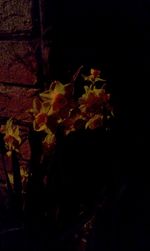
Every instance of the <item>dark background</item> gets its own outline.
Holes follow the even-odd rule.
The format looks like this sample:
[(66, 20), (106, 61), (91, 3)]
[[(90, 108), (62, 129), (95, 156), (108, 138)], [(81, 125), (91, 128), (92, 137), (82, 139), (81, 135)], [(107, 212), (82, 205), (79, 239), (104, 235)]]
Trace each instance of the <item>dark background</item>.
[[(46, 13), (46, 24), (52, 25), (53, 49), (53, 69), (54, 76), (59, 76), (62, 80), (67, 71), (72, 72), (82, 64), (102, 69), (103, 74), (111, 87), (115, 105), (118, 113), (114, 130), (108, 143), (108, 159), (111, 159), (107, 163), (111, 170), (108, 174), (109, 178), (112, 182), (114, 190), (119, 192), (113, 196), (112, 203), (110, 207), (103, 216), (103, 220), (97, 220), (97, 227), (91, 241), (91, 250), (149, 250), (150, 246), (148, 229), (149, 223), (149, 169), (149, 100), (149, 59), (150, 53), (149, 49), (150, 35), (150, 2), (145, 0), (143, 1), (95, 1), (97, 0), (89, 1), (58, 1), (47, 2)], [(97, 168), (101, 166), (100, 159)], [(120, 192), (122, 188), (124, 192)]]
[(138, 139), (144, 137), (145, 129), (148, 130), (148, 100), (149, 62), (150, 18), (149, 14), (150, 6), (150, 2), (145, 0), (143, 1), (95, 1), (56, 1), (47, 2), (47, 6), (45, 7), (46, 15), (46, 25), (52, 27), (52, 42), (54, 54), (53, 59), (54, 74), (61, 77), (68, 69), (73, 71), (82, 64), (99, 67), (110, 83), (113, 89), (116, 100), (121, 108), (124, 119), (122, 127), (128, 127), (130, 122), (130, 128), (133, 134), (137, 134)]
[[(135, 164), (130, 167), (130, 163), (129, 159), (127, 169), (134, 173), (141, 172), (143, 173), (146, 167), (143, 163), (148, 157), (148, 149), (147, 145), (149, 141), (149, 84), (149, 65), (150, 51), (149, 47), (150, 37), (150, 3), (148, 0), (140, 1), (99, 1), (95, 0), (91, 1), (57, 1), (48, 2), (45, 6), (46, 15), (45, 16), (45, 23), (52, 28), (50, 36), (52, 39), (52, 45), (53, 53), (52, 57), (53, 75), (61, 79), (69, 72), (73, 73), (79, 66), (83, 64), (90, 67), (99, 67), (102, 71), (103, 75), (108, 81), (109, 86), (112, 88), (113, 98), (119, 112), (117, 124), (120, 134), (119, 138), (121, 142), (125, 156), (130, 152)], [(136, 165), (139, 163), (138, 159), (141, 159), (142, 164)], [(118, 147), (115, 141), (113, 147)]]

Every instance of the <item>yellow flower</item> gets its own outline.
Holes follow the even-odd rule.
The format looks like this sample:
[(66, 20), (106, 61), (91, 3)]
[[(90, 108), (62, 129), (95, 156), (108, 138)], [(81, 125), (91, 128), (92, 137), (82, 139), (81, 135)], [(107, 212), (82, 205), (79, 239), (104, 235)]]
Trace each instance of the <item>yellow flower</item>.
[(10, 156), (11, 156), (12, 150), (14, 150), (18, 152), (18, 148), (21, 143), (21, 138), (19, 132), (19, 127), (15, 125), (13, 125), (13, 121), (11, 117), (8, 121), (7, 121), (5, 126), (1, 128), (1, 132), (5, 134), (4, 139), (5, 144), (7, 151), (8, 149), (7, 155)]
[(90, 71), (90, 75), (88, 76), (83, 76), (85, 81), (89, 81), (93, 83), (91, 84), (95, 84), (95, 82), (100, 81), (106, 81), (100, 78), (102, 77), (100, 77), (101, 71), (96, 69), (94, 69), (92, 68)]
[(69, 102), (73, 92), (73, 86), (72, 84), (68, 84), (64, 85), (58, 81), (56, 81), (51, 84), (50, 89), (40, 94), (40, 97), (45, 101), (51, 102), (50, 103), (50, 105), (51, 107), (48, 114), (50, 115), (61, 111), (61, 110), (66, 108), (67, 106), (69, 109)]
[(79, 100), (80, 107), (79, 107), (82, 113), (84, 113), (88, 115), (90, 113), (97, 113), (101, 112), (101, 110), (102, 106), (106, 105), (110, 97), (110, 95), (106, 93), (104, 89), (96, 89), (94, 86), (94, 89), (89, 88), (91, 87), (85, 86), (84, 85), (85, 91), (85, 92), (81, 97)]
[(100, 75), (101, 71), (96, 69), (91, 68), (90, 72), (91, 74), (94, 78), (99, 77), (100, 77)]
[(29, 171), (28, 171), (26, 166), (24, 165), (20, 165), (20, 172), (22, 187), (22, 192), (26, 192), (28, 182), (29, 176)]
[(55, 134), (53, 134), (49, 129), (48, 132), (45, 138), (42, 143), (43, 143), (44, 152), (47, 153), (45, 152), (49, 152), (53, 150), (56, 144), (56, 139)]
[(97, 114), (95, 115), (91, 118), (89, 120), (86, 124), (85, 126), (86, 130), (87, 128), (91, 129), (95, 129), (101, 127), (103, 124), (103, 115)]
[(34, 116), (33, 127), (35, 131), (45, 131), (47, 130), (48, 114), (48, 113), (50, 109), (50, 103), (48, 102), (42, 102), (37, 98), (36, 97), (33, 101), (33, 109), (29, 110), (33, 113)]

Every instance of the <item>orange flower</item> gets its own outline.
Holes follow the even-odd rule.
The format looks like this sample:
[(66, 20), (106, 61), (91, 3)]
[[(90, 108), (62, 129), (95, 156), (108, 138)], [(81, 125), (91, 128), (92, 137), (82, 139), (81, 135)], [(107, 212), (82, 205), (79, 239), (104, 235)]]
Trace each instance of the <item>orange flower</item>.
[(99, 77), (100, 77), (100, 75), (101, 71), (96, 69), (91, 69), (90, 71), (92, 77), (93, 75), (94, 80), (95, 79)]
[(66, 106), (68, 102), (67, 101), (66, 97), (62, 94), (60, 94), (58, 93), (55, 98), (53, 102), (53, 111), (58, 111)]
[(91, 113), (97, 113), (101, 112), (101, 110), (102, 106), (106, 105), (107, 101), (108, 103), (109, 97), (110, 95), (106, 93), (104, 89), (95, 89), (97, 88), (91, 89), (90, 87), (86, 86), (85, 87), (85, 92), (79, 100), (80, 105), (80, 109), (83, 114), (87, 114), (87, 115)]

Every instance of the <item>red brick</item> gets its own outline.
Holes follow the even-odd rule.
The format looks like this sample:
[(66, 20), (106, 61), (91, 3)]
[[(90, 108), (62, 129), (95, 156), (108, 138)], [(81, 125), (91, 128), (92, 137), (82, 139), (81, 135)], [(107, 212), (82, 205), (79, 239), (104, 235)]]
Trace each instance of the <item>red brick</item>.
[(0, 33), (13, 33), (18, 32), (29, 31), (31, 30), (33, 25), (32, 18), (32, 0), (0, 0)]
[(37, 64), (36, 57), (35, 44), (34, 42), (20, 41), (0, 41), (0, 82), (5, 82), (23, 84), (35, 84), (37, 80)]
[(0, 85), (0, 117), (14, 117), (14, 118), (28, 122), (31, 121), (31, 117), (26, 111), (32, 107), (32, 103), (33, 99), (36, 95), (38, 91), (37, 89), (30, 89), (19, 87), (10, 86), (10, 87), (4, 85)]

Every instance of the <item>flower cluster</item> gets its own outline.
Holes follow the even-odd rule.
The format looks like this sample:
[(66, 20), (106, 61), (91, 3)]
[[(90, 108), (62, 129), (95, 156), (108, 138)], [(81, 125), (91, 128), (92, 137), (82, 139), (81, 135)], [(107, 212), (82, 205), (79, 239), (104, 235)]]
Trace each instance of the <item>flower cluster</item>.
[[(101, 72), (95, 69), (91, 69), (88, 76), (83, 75), (82, 93), (75, 96), (76, 88), (74, 83), (64, 84), (58, 81), (52, 82), (49, 89), (45, 91), (40, 93), (33, 101), (33, 107), (29, 110), (32, 115), (33, 123), (33, 130), (39, 132), (43, 132), (43, 140), (42, 142), (44, 153), (49, 153), (55, 148), (56, 142), (56, 136), (58, 128), (62, 128), (65, 136), (79, 129), (94, 129), (98, 128), (105, 127), (105, 122), (110, 119), (113, 115), (113, 111), (112, 107), (110, 103), (110, 94), (106, 90), (106, 81), (101, 78)], [(14, 149), (17, 153), (21, 142), (21, 138), (19, 132), (19, 127), (13, 124), (12, 118), (7, 121), (6, 125), (1, 127), (0, 132), (4, 134), (4, 138), (5, 146), (7, 150), (7, 154), (9, 157)]]
[[(73, 83), (65, 84), (60, 83), (62, 82), (56, 81), (52, 82), (49, 89), (39, 94), (40, 95), (33, 100), (33, 106), (30, 111), (33, 116), (33, 127), (35, 131), (40, 132), (40, 131), (44, 132), (43, 144), (43, 148), (45, 152), (49, 152), (55, 147), (56, 143), (56, 134), (58, 127), (63, 128), (64, 135), (68, 135), (70, 133), (79, 129), (94, 129), (102, 127), (105, 125), (105, 121), (111, 118), (113, 114), (112, 106), (110, 104), (110, 94), (106, 92), (105, 85), (105, 80), (101, 79), (99, 70), (91, 69), (89, 76), (83, 76), (84, 81), (82, 94), (77, 99), (75, 93), (75, 87)], [(99, 84), (99, 87), (96, 85)]]
[[(99, 128), (107, 128), (108, 123), (105, 123), (113, 117), (113, 109), (110, 100), (110, 95), (106, 89), (106, 81), (101, 78), (101, 73), (99, 70), (91, 69), (89, 76), (82, 75), (83, 81), (81, 79), (80, 87), (81, 93), (76, 87), (75, 81), (80, 72), (79, 69), (71, 83), (63, 84), (61, 82), (57, 81), (52, 82), (49, 89), (43, 92), (40, 92), (38, 96), (34, 98), (32, 108), (27, 111), (31, 114), (31, 123), (33, 123), (33, 130), (41, 136), (36, 138), (40, 140), (40, 147), (42, 142), (43, 150), (40, 157), (40, 163), (42, 162), (44, 157), (51, 156), (51, 154), (55, 148), (58, 138), (58, 131), (63, 133), (64, 136), (81, 129), (82, 130), (93, 130)], [(13, 123), (13, 119), (11, 117), (6, 123), (0, 127), (0, 133), (3, 134), (3, 139), (5, 146), (7, 156), (10, 157), (12, 152), (16, 152), (19, 159), (24, 161), (21, 151), (21, 147), (24, 141), (23, 136), (20, 132), (19, 126)], [(22, 186), (25, 187), (28, 179), (29, 173), (24, 162), (19, 162), (20, 166), (20, 171)], [(12, 172), (8, 172), (8, 176), (12, 185), (13, 185), (13, 176)]]

